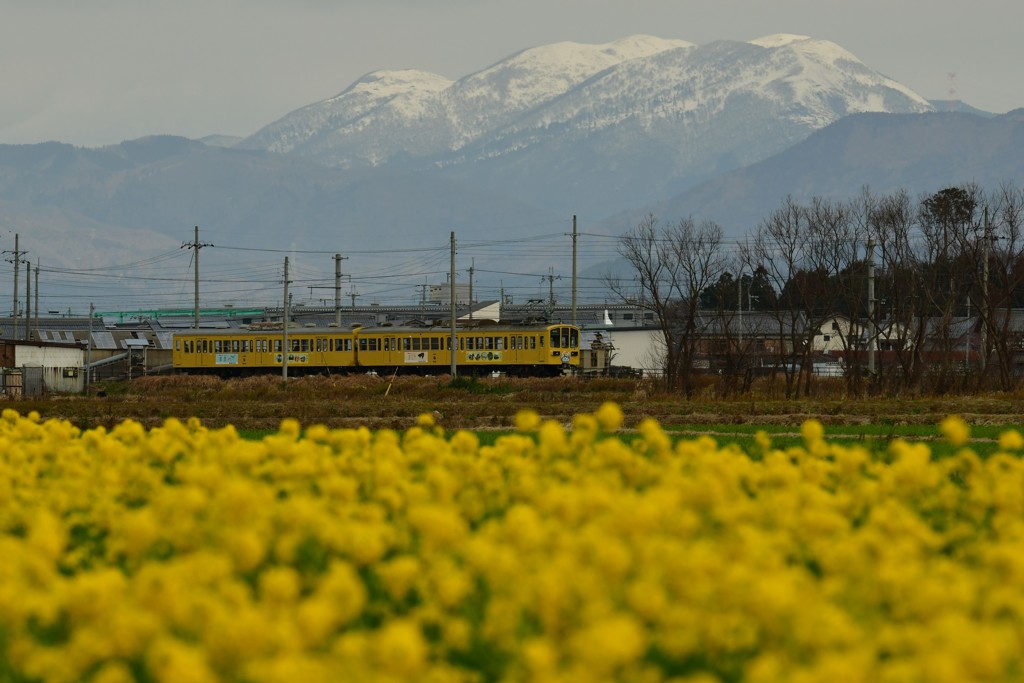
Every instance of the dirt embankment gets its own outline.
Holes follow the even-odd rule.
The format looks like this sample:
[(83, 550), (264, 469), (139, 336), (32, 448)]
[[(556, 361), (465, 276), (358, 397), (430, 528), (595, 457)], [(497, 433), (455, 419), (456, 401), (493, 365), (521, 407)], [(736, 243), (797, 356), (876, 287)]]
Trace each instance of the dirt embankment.
[(129, 417), (151, 428), (170, 418), (199, 417), (209, 428), (232, 424), (241, 429), (275, 429), (283, 418), (296, 418), (305, 425), (322, 424), (333, 427), (405, 428), (413, 424), (420, 413), (434, 413), (439, 423), (450, 429), (498, 429), (512, 427), (517, 411), (530, 408), (546, 418), (569, 422), (576, 413), (593, 411), (605, 401), (616, 401), (626, 413), (626, 426), (633, 426), (645, 417), (653, 417), (666, 426), (735, 423), (798, 425), (811, 416), (827, 424), (885, 423), (890, 424), (935, 424), (949, 414), (960, 414), (972, 424), (1008, 424), (1021, 421), (1024, 410), (1024, 396), (1012, 395), (936, 398), (878, 398), (852, 399), (822, 391), (818, 398), (792, 401), (766, 395), (747, 395), (728, 400), (716, 399), (713, 391), (692, 399), (665, 393), (651, 380), (557, 378), (553, 379), (459, 379), (453, 384), (448, 377), (385, 377), (361, 376), (292, 378), (288, 383), (270, 376), (233, 380), (184, 376), (140, 378), (131, 382), (95, 386), (91, 396), (52, 396), (39, 399), (7, 401), (4, 405), (24, 414), (34, 410), (45, 418), (67, 419), (80, 427), (111, 426)]

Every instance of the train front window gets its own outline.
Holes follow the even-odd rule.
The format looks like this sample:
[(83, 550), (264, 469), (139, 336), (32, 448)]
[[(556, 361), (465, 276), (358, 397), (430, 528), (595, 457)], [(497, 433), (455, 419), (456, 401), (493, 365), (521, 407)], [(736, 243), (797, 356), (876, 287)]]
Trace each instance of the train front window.
[(561, 344), (562, 348), (567, 348), (570, 346), (569, 339), (569, 328), (561, 328), (562, 334), (562, 342)]
[(559, 346), (559, 332), (558, 328), (555, 328), (550, 331), (550, 347), (555, 348)]

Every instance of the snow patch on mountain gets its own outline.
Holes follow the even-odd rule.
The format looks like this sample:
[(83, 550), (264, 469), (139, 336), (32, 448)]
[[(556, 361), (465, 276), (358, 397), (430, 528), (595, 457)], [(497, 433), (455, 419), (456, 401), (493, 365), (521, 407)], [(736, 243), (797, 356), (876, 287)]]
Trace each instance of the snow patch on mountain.
[(749, 41), (752, 44), (767, 48), (776, 48), (790, 45), (796, 42), (811, 40), (810, 36), (783, 33), (779, 33), (766, 36)]

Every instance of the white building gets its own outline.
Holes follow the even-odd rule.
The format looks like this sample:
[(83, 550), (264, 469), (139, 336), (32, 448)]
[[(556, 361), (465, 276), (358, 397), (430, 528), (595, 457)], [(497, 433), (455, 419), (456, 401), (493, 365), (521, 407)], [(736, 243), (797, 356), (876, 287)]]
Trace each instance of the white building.
[(46, 342), (30, 340), (9, 340), (0, 340), (0, 370), (3, 376), (3, 391), (9, 395), (36, 395), (45, 391), (68, 393), (84, 392), (85, 380), (83, 369), (85, 362), (85, 349), (78, 344)]

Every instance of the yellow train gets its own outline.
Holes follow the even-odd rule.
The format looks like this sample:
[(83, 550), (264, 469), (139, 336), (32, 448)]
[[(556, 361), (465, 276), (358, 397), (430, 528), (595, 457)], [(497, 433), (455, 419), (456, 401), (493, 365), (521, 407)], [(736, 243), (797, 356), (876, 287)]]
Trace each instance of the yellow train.
[[(345, 328), (329, 327), (288, 329), (286, 350), (284, 329), (235, 329), (179, 331), (173, 335), (173, 368), (179, 371), (232, 376), (281, 371), (287, 353), (288, 375), (334, 372), (360, 372), (438, 374), (450, 372), (451, 363), (451, 328), (445, 327), (380, 326)], [(580, 333), (578, 327), (564, 324), (528, 325), (482, 325), (457, 328), (456, 364), (458, 374), (487, 374), (497, 371), (517, 376), (549, 376), (572, 372), (580, 366)]]

